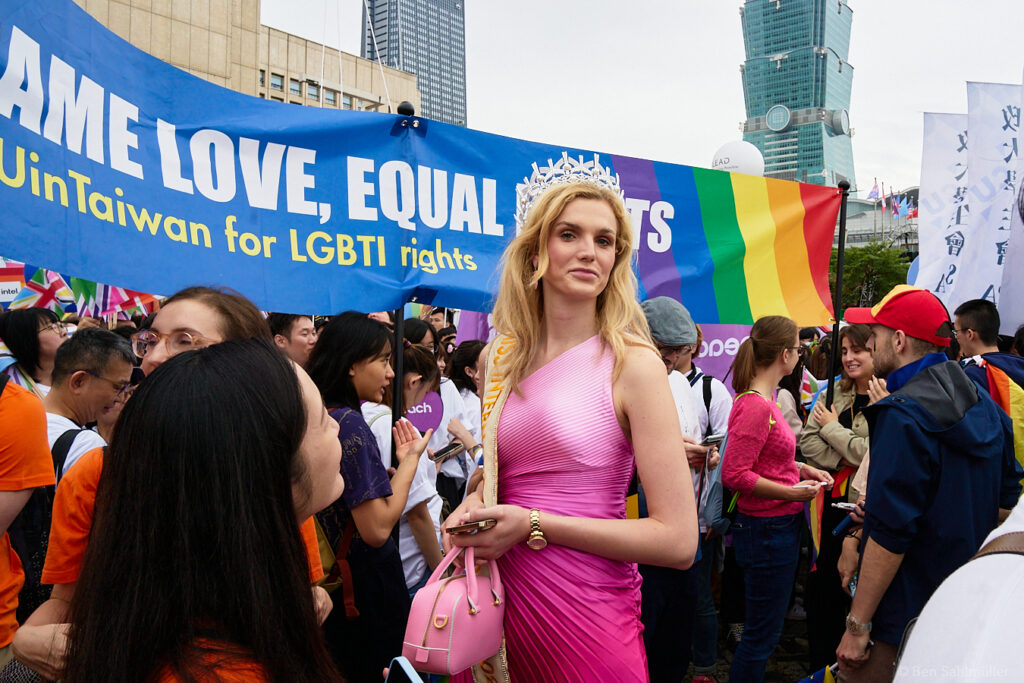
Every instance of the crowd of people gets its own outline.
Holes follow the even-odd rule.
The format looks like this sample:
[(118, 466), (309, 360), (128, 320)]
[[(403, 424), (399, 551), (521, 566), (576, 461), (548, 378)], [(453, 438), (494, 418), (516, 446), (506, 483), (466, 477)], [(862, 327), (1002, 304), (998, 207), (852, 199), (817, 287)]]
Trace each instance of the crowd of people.
[[(782, 316), (761, 317), (740, 346), (729, 377), (713, 378), (699, 370), (701, 332), (682, 303), (662, 296), (639, 303), (632, 260), (633, 227), (616, 187), (598, 181), (550, 186), (528, 206), (506, 254), (493, 316), (495, 338), (456, 342), (452, 312), (439, 308), (403, 321), (400, 339), (393, 313), (348, 311), (320, 319), (300, 314), (264, 313), (234, 290), (192, 286), (163, 301), (156, 313), (114, 327), (31, 308), (0, 313), (0, 520), (6, 552), (0, 552), (0, 681), (376, 681), (401, 651), (412, 601), (450, 549), (472, 546), (478, 561), (496, 560), (507, 597), (498, 675), (510, 681), (718, 681), (720, 633), (734, 649), (728, 681), (762, 681), (788, 615), (802, 607), (808, 623), (810, 671), (838, 663), (840, 681), (908, 680), (940, 662), (963, 679), (964, 666), (982, 670), (984, 643), (962, 648), (945, 621), (959, 593), (940, 584), (965, 580), (965, 570), (1012, 571), (997, 538), (1024, 529), (1020, 498), (1024, 407), (1012, 403), (1024, 387), (1024, 331), (1004, 340), (996, 307), (985, 299), (963, 303), (952, 316), (928, 290), (898, 286), (871, 309), (848, 309), (836, 336), (839, 374), (832, 379), (831, 339)], [(957, 605), (953, 621), (983, 610), (1015, 615), (996, 592)], [(434, 429), (417, 430), (405, 416), (432, 397), (439, 416)], [(806, 401), (800, 384), (811, 370), (833, 388)], [(797, 569), (809, 544), (817, 555), (805, 579)], [(476, 534), (451, 534), (451, 526), (487, 521)], [(484, 680), (475, 669), (453, 674), (452, 681)], [(820, 543), (807, 532), (817, 508)], [(988, 540), (990, 555), (967, 564)], [(802, 605), (793, 601), (797, 581), (804, 583)]]

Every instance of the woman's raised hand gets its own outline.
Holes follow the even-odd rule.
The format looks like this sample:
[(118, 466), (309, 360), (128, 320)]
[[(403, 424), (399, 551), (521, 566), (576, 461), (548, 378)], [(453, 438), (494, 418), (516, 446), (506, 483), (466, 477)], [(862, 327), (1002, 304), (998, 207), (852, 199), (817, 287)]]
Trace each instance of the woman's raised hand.
[(434, 430), (429, 429), (421, 437), (413, 425), (407, 420), (401, 419), (393, 426), (393, 437), (395, 441), (395, 450), (397, 459), (400, 463), (410, 456), (416, 459), (422, 454)]
[(890, 392), (888, 391), (886, 381), (876, 377), (870, 377), (868, 384), (868, 394), (870, 404), (873, 404), (889, 395)]
[(457, 417), (452, 417), (447, 426), (447, 431), (467, 449), (468, 449), (477, 443), (471, 433), (462, 423)]

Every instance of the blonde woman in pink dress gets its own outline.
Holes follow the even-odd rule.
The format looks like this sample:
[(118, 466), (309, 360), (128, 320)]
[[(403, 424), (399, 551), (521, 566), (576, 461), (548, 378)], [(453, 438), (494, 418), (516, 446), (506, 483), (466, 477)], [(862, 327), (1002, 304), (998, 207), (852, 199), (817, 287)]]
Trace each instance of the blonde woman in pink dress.
[[(446, 520), (445, 526), (488, 518), (498, 520), (494, 528), (471, 536), (443, 534), (445, 545), (473, 545), (478, 559), (497, 558), (507, 598), (504, 629), (508, 678), (512, 681), (648, 681), (641, 625), (638, 562), (684, 569), (692, 565), (697, 546), (696, 511), (680, 429), (663, 364), (650, 339), (646, 321), (636, 299), (636, 281), (631, 268), (633, 231), (615, 181), (606, 177), (593, 182), (556, 184), (524, 208), (520, 203), (521, 232), (508, 247), (494, 317), (501, 357), (507, 400), (498, 403), (486, 425), (496, 426), (497, 506), (483, 507), (487, 478)], [(624, 499), (635, 467), (645, 491), (650, 517), (626, 520)]]

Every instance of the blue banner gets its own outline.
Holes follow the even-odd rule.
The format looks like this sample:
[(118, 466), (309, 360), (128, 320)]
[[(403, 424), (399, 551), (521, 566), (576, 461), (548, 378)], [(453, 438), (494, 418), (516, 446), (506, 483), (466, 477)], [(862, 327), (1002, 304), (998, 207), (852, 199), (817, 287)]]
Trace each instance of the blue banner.
[[(516, 189), (534, 170), (564, 158), (594, 161), (620, 173), (633, 223), (643, 294), (683, 299), (699, 321), (720, 322), (710, 284), (715, 265), (708, 250), (687, 247), (705, 243), (703, 226), (681, 219), (696, 212), (693, 184), (670, 179), (690, 176), (689, 168), (512, 139), (421, 119), (385, 114), (297, 107), (235, 93), (187, 74), (127, 44), (68, 0), (4, 0), (0, 14), (0, 255), (131, 290), (168, 294), (191, 284), (226, 285), (239, 290), (265, 310), (314, 313), (394, 309), (409, 300), (488, 311), (497, 285), (500, 256), (515, 232)], [(743, 272), (743, 246), (740, 242), (733, 262)]]

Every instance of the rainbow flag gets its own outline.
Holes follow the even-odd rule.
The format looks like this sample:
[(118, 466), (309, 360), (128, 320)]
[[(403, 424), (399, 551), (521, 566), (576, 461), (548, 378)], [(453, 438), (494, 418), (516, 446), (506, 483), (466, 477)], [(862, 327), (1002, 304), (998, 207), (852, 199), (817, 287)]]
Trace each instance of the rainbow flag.
[[(704, 230), (715, 264), (715, 294), (720, 317), (741, 318), (749, 311), (748, 323), (766, 315), (785, 315), (804, 325), (830, 323), (833, 318), (828, 274), (833, 238), (841, 197), (837, 189), (739, 174), (729, 174), (728, 185), (719, 173), (694, 169)], [(742, 269), (726, 272), (725, 265), (742, 261)]]
[[(1007, 372), (982, 358), (981, 364), (985, 369), (987, 374), (990, 394), (993, 399), (1010, 417), (1013, 424), (1013, 436), (1015, 457), (1024, 468), (1024, 388), (1013, 379)], [(1024, 485), (1024, 478), (1020, 481)]]
[(804, 367), (800, 391), (801, 393), (801, 402), (804, 407), (809, 409), (815, 396), (816, 396), (819, 389), (819, 380)]
[(816, 571), (816, 562), (821, 546), (822, 525), (824, 508), (826, 503), (825, 498), (825, 492), (824, 488), (820, 488), (815, 497), (805, 504), (805, 518), (808, 524), (810, 532), (811, 548), (811, 566), (810, 571)]
[(106, 285), (79, 278), (72, 277), (70, 284), (75, 297), (78, 314), (85, 316), (100, 317), (119, 311), (121, 307), (129, 298), (124, 289)]
[(826, 496), (825, 488), (820, 488), (815, 498), (805, 504), (805, 517), (810, 531), (811, 549), (811, 566), (810, 571), (816, 571), (816, 561), (820, 552), (824, 510), (829, 503), (829, 498), (842, 500), (846, 497), (850, 480), (856, 472), (856, 467), (846, 467), (841, 470), (833, 477), (834, 481), (830, 496)]
[[(834, 233), (842, 196), (837, 188), (705, 169), (659, 164), (644, 160), (613, 156), (614, 165), (636, 221), (636, 203), (651, 207), (641, 215), (641, 235), (651, 249), (640, 250), (637, 265), (642, 299), (663, 295), (684, 302), (695, 319), (705, 323), (749, 324), (766, 315), (783, 315), (793, 319), (803, 327), (834, 322), (828, 275)], [(676, 197), (671, 218), (671, 244), (658, 252), (657, 246), (657, 187), (672, 187)]]

